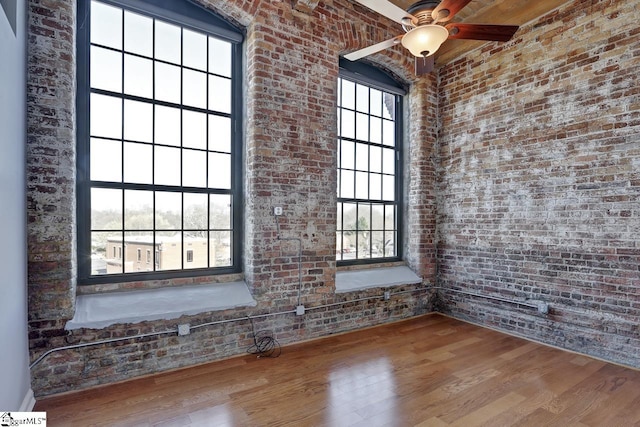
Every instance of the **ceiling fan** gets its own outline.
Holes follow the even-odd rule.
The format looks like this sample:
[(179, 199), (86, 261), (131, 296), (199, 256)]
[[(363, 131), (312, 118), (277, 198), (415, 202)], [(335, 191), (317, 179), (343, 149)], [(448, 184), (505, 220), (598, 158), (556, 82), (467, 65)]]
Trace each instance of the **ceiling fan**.
[(428, 74), (434, 69), (434, 54), (446, 39), (461, 39), (495, 41), (509, 41), (520, 27), (513, 25), (472, 24), (462, 23), (451, 23), (444, 25), (439, 24), (449, 21), (472, 0), (421, 0), (410, 6), (406, 11), (387, 0), (354, 0), (359, 3), (384, 16), (401, 24), (406, 33), (346, 55), (346, 59), (354, 61), (393, 46), (400, 43), (416, 57), (416, 75)]

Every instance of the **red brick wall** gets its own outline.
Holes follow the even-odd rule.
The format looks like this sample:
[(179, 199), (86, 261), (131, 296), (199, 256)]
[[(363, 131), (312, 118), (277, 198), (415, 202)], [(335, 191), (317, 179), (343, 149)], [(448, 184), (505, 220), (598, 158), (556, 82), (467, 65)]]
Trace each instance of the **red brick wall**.
[(575, 1), (518, 31), (515, 40), (503, 46), (491, 45), (472, 53), (440, 70), (440, 157), (438, 207), (440, 286), (516, 299), (530, 298), (548, 301), (552, 310), (547, 317), (529, 309), (449, 292), (441, 292), (442, 306), (447, 313), (553, 344), (640, 367), (638, 324), (640, 319), (640, 37), (638, 2), (606, 1)]
[(50, 2), (56, 8), (48, 8), (39, 1), (30, 1), (28, 8), (29, 20), (28, 25), (27, 138), (27, 184), (29, 315), (30, 320), (69, 318), (73, 316), (76, 275), (75, 236), (75, 59), (75, 42), (74, 33), (75, 9), (74, 2), (60, 1)]
[[(281, 219), (282, 236), (303, 238), (303, 303), (308, 307), (366, 298), (372, 299), (310, 311), (304, 317), (278, 316), (255, 322), (258, 329), (271, 329), (283, 344), (413, 316), (430, 310), (429, 296), (423, 291), (398, 295), (386, 302), (377, 297), (381, 290), (335, 295), (336, 92), (339, 54), (397, 35), (397, 24), (379, 21), (376, 15), (346, 0), (331, 2), (293, 2), (304, 13), (292, 8), (292, 2), (248, 1), (205, 2), (217, 12), (246, 28), (246, 70), (244, 276), (258, 302), (257, 308), (203, 314), (170, 321), (146, 322), (134, 325), (117, 325), (101, 330), (81, 330), (67, 337), (63, 325), (73, 316), (76, 293), (201, 283), (218, 278), (199, 278), (76, 287), (75, 218), (75, 0), (29, 0), (29, 123), (28, 136), (29, 292), (30, 336), (32, 359), (47, 349), (68, 344), (170, 329), (181, 323), (197, 324), (261, 313), (289, 310), (297, 304), (297, 247), (276, 241), (276, 225), (270, 209), (276, 205), (284, 206), (285, 214)], [(33, 390), (38, 395), (67, 391), (243, 353), (250, 343), (247, 321), (203, 328), (186, 337), (165, 336), (52, 354), (33, 370)], [(435, 251), (433, 247), (435, 203), (434, 165), (431, 160), (436, 134), (436, 78), (432, 75), (412, 87), (407, 98), (406, 154), (408, 230), (425, 230), (406, 239), (407, 263), (431, 285), (435, 279)], [(373, 59), (409, 84), (414, 79), (411, 60), (398, 47)]]

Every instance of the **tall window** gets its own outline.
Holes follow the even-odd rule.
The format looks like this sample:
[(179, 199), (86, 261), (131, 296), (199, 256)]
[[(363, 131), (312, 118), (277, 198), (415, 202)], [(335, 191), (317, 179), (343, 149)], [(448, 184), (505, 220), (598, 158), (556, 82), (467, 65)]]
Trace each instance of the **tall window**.
[[(185, 0), (163, 2), (170, 10), (161, 9), (151, 0), (80, 0), (78, 12), (80, 26), (78, 32), (78, 196), (79, 276), (82, 283), (96, 283), (115, 280), (134, 280), (237, 271), (239, 263), (241, 177), (240, 138), (240, 58), (242, 34), (208, 11)], [(140, 273), (137, 267), (143, 249), (155, 257), (148, 272)], [(122, 248), (123, 257), (110, 256), (114, 247)], [(199, 253), (196, 258), (186, 246), (197, 246)]]
[[(338, 86), (338, 164), (337, 243), (336, 258), (341, 264), (375, 262), (400, 258), (401, 176), (402, 95), (403, 91), (394, 81), (379, 71), (369, 67), (365, 67), (357, 72), (342, 68)], [(363, 75), (370, 77), (364, 81)]]

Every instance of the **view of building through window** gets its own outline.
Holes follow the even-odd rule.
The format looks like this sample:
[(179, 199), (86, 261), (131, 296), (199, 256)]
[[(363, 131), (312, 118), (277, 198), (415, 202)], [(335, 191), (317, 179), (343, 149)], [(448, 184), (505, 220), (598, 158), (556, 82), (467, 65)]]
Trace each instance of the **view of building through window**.
[(98, 275), (232, 266), (233, 227), (232, 44), (207, 34), (160, 19), (93, 0), (91, 4), (89, 67), (90, 72), (88, 142), (90, 179), (88, 195), (90, 207), (91, 275)]
[(338, 158), (337, 250), (336, 257), (337, 261), (397, 257), (398, 206), (397, 176), (396, 105), (397, 95), (392, 94), (340, 77), (338, 87), (338, 133), (339, 139)]

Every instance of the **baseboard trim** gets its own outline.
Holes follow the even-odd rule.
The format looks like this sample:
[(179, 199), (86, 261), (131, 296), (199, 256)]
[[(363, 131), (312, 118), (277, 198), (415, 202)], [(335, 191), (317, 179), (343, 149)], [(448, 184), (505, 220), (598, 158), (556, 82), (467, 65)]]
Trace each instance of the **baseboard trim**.
[(30, 387), (24, 397), (24, 398), (20, 407), (19, 412), (32, 412), (34, 407), (35, 407), (36, 402), (33, 391)]

